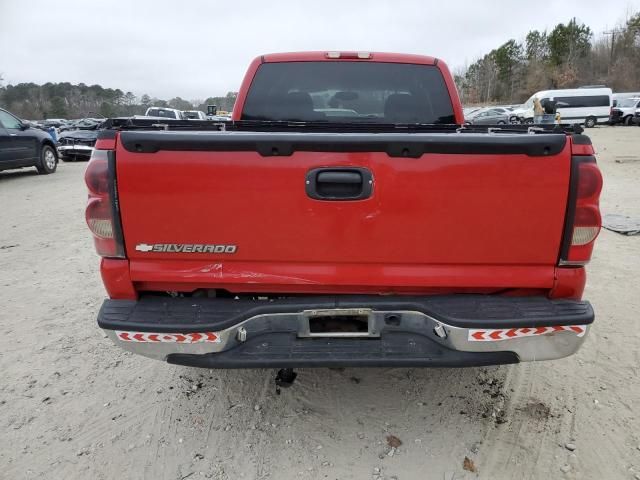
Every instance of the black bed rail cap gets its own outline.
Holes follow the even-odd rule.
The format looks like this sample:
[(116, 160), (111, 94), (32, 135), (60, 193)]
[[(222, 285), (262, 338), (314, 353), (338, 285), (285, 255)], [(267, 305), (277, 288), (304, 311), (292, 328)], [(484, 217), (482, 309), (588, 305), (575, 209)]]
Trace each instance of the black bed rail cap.
[(326, 133), (312, 132), (253, 132), (239, 133), (226, 131), (222, 132), (156, 131), (133, 130), (120, 132), (120, 142), (127, 151), (135, 153), (155, 153), (159, 151), (203, 151), (256, 152), (263, 156), (289, 156), (298, 151), (311, 152), (384, 152), (393, 157), (404, 157), (417, 158), (429, 153), (490, 155), (499, 154), (522, 154), (534, 157), (555, 155), (561, 152), (566, 144), (566, 135), (549, 134), (545, 135), (469, 134), (415, 132), (393, 133), (362, 133), (356, 132), (335, 134), (331, 132)]

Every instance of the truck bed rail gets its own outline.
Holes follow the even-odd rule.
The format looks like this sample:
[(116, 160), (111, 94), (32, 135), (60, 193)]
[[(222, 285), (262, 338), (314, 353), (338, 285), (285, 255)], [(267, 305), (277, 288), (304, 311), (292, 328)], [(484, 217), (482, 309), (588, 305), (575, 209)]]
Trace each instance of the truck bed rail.
[(137, 118), (122, 117), (106, 119), (103, 129), (124, 131), (131, 130), (207, 131), (270, 132), (311, 132), (334, 133), (396, 133), (400, 132), (411, 133), (427, 132), (432, 133), (501, 133), (524, 134), (579, 134), (583, 132), (583, 128), (579, 125), (566, 126), (556, 125), (542, 125), (538, 126), (524, 125), (469, 125), (447, 124), (403, 124), (368, 122), (327, 122), (323, 121), (305, 122), (243, 120), (237, 121), (191, 120), (179, 120), (169, 119), (160, 121), (155, 118)]

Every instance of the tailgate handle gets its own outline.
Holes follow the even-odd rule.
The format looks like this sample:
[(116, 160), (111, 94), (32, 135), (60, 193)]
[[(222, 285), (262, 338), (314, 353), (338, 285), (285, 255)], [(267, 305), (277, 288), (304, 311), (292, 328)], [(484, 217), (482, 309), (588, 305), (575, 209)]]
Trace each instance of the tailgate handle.
[(348, 184), (362, 184), (362, 176), (358, 172), (344, 171), (321, 171), (317, 176), (317, 183), (325, 183)]
[(325, 167), (313, 169), (307, 172), (305, 183), (307, 195), (311, 198), (319, 200), (329, 200), (333, 201), (348, 200), (362, 200), (370, 197), (373, 189), (373, 178), (371, 173), (368, 169), (360, 167)]

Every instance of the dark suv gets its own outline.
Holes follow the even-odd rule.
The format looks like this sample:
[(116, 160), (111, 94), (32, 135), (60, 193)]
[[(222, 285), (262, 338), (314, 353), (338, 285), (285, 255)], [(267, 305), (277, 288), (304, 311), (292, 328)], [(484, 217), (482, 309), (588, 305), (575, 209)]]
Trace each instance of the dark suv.
[(58, 160), (58, 156), (51, 135), (41, 130), (32, 128), (26, 123), (5, 110), (0, 109), (0, 170), (12, 169), (35, 166), (40, 174), (48, 174), (56, 171)]

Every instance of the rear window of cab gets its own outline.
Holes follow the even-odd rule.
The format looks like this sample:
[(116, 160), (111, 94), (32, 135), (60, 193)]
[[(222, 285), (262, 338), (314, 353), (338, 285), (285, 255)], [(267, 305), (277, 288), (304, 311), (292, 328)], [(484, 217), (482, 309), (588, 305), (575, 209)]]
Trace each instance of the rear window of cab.
[(437, 67), (429, 65), (373, 62), (323, 61), (319, 62), (288, 62), (266, 63), (260, 65), (250, 87), (242, 112), (242, 120), (276, 121), (336, 122), (451, 124), (455, 123), (453, 106), (441, 72)]

